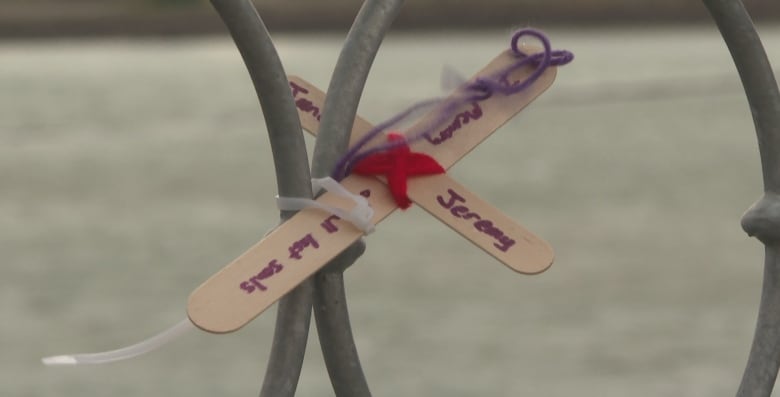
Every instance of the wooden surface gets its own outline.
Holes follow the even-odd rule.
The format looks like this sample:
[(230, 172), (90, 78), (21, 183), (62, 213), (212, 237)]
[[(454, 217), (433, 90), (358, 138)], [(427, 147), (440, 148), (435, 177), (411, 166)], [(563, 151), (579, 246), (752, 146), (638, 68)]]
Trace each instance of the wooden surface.
[[(317, 209), (305, 209), (298, 213), (194, 290), (188, 300), (187, 314), (195, 325), (208, 332), (225, 333), (237, 330), (252, 320), (360, 237), (363, 233), (348, 223), (334, 219), (335, 230), (323, 224), (331, 215)], [(446, 221), (451, 227), (486, 251), (518, 272), (533, 274), (543, 271), (552, 263), (553, 253), (549, 246), (447, 177), (443, 175), (410, 180), (409, 196), (438, 218)], [(463, 125), (449, 140), (435, 146), (422, 141), (413, 146), (413, 150), (425, 152), (433, 156), (446, 168), (452, 165), (544, 91), (554, 81), (555, 69), (550, 67), (538, 81), (521, 94), (514, 95), (508, 100), (497, 95), (479, 103), (483, 113), (480, 119)], [(342, 180), (342, 185), (354, 194), (369, 191), (368, 201), (375, 212), (373, 222), (378, 223), (397, 208), (384, 185), (376, 178), (352, 175)], [(304, 126), (317, 130), (319, 109), (314, 102), (322, 103), (323, 95), (302, 80), (296, 78), (295, 83), (307, 85), (306, 92), (296, 93), (296, 103), (303, 112), (301, 119)], [(507, 50), (477, 74), (489, 74), (515, 60)], [(353, 204), (327, 192), (317, 199), (323, 203), (348, 207)], [(516, 241), (503, 252), (495, 246), (498, 228), (504, 236)], [(369, 124), (361, 120), (353, 128), (353, 139), (371, 128)], [(530, 72), (527, 68), (513, 72), (512, 78), (521, 79)], [(308, 239), (316, 243), (295, 251), (296, 243), (301, 244)], [(309, 102), (303, 107), (300, 98), (315, 92), (318, 97), (306, 98)], [(453, 195), (446, 189), (452, 189), (465, 200), (453, 200)], [(467, 218), (469, 213), (478, 214), (479, 218)], [(454, 207), (468, 207), (465, 212)]]

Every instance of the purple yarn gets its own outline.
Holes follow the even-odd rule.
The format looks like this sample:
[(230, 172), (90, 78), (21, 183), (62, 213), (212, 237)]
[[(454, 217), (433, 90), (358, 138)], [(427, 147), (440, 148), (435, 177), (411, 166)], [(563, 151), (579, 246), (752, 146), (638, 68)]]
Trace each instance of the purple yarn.
[[(448, 101), (438, 98), (430, 99), (419, 102), (376, 126), (365, 135), (340, 159), (331, 175), (335, 180), (341, 180), (350, 174), (354, 165), (370, 155), (413, 143), (429, 135), (444, 122), (452, 117), (456, 110), (465, 104), (488, 99), (496, 93), (507, 96), (518, 93), (526, 89), (536, 81), (545, 71), (548, 67), (564, 65), (572, 61), (574, 56), (571, 52), (564, 50), (552, 50), (549, 39), (542, 33), (534, 29), (521, 29), (514, 33), (511, 40), (511, 48), (518, 61), (490, 77), (481, 77), (459, 89), (464, 94)], [(363, 150), (366, 145), (384, 131), (406, 119), (413, 113), (422, 109), (437, 104), (441, 105), (436, 118), (425, 126), (419, 131), (407, 136), (405, 140), (389, 142), (367, 149)], [(525, 36), (531, 36), (540, 41), (543, 47), (543, 51), (529, 56), (519, 49), (519, 40)], [(535, 68), (532, 74), (522, 81), (509, 82), (508, 76), (518, 69), (529, 65)]]

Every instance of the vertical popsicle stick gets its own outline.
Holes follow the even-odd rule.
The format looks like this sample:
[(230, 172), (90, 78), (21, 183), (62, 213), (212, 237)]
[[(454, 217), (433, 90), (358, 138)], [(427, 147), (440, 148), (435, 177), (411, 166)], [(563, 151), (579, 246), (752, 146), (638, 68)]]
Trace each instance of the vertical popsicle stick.
[[(410, 179), (407, 193), (412, 200), (458, 233), (507, 266), (520, 273), (533, 274), (544, 272), (552, 263), (555, 256), (550, 245), (445, 174)], [(555, 76), (554, 68), (550, 68), (538, 81), (527, 90), (508, 98), (490, 100), (466, 105), (457, 112), (451, 123), (447, 125), (436, 135), (412, 145), (416, 150), (431, 155), (446, 168), (450, 167), (550, 86)], [(295, 98), (303, 128), (316, 136), (319, 125), (318, 115), (324, 103), (325, 93), (302, 78), (291, 75), (289, 81)], [(351, 142), (361, 137), (373, 127), (358, 115), (353, 126)], [(477, 75), (490, 73), (504, 65), (512, 54), (507, 52), (497, 58)], [(520, 70), (513, 78), (522, 79), (529, 70)], [(425, 117), (416, 126), (427, 122)], [(462, 122), (466, 117), (468, 113), (468, 122)], [(313, 114), (310, 109), (318, 109)]]

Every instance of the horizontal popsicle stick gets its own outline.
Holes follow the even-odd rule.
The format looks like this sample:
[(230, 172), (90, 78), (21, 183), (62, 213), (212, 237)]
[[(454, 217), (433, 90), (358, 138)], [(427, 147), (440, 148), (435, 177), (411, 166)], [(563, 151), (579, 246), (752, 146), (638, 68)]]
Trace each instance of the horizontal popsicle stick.
[[(282, 224), (243, 254), (207, 280), (190, 294), (187, 307), (188, 317), (198, 327), (211, 333), (226, 333), (234, 331), (246, 324), (360, 238), (364, 233), (348, 222), (333, 218), (329, 213), (313, 208), (302, 210)], [(346, 189), (354, 193), (364, 193), (374, 211), (372, 222), (377, 224), (397, 208), (386, 187), (375, 178), (353, 175), (340, 182)], [(324, 204), (347, 208), (353, 204), (334, 194), (327, 192), (317, 199)]]

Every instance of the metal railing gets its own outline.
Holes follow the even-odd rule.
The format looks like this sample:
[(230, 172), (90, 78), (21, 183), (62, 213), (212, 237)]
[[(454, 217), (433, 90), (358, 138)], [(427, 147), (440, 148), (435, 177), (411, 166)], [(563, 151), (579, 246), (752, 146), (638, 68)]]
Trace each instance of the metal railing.
[[(265, 25), (250, 0), (210, 0), (228, 28), (245, 62), (259, 99), (268, 129), (274, 159), (279, 195), (289, 197), (312, 197), (310, 178), (326, 176), (346, 149), (357, 108), (371, 65), (387, 30), (398, 14), (403, 0), (365, 0), (347, 37), (330, 82), (310, 173), (300, 124), (284, 70)], [(755, 335), (749, 358), (737, 396), (770, 396), (780, 367), (780, 93), (767, 57), (751, 19), (741, 0), (703, 0), (727, 43), (742, 80), (756, 127), (765, 187), (764, 196), (742, 217), (743, 230), (765, 243), (766, 253), (763, 289)], [(265, 397), (294, 396), (301, 371), (313, 309), (324, 358), (336, 396), (370, 396), (370, 390), (362, 370), (352, 334), (344, 288), (343, 272), (366, 250), (362, 240), (341, 254), (310, 280), (304, 282), (280, 301), (270, 358), (260, 396)], [(282, 222), (292, 213), (281, 212)]]

